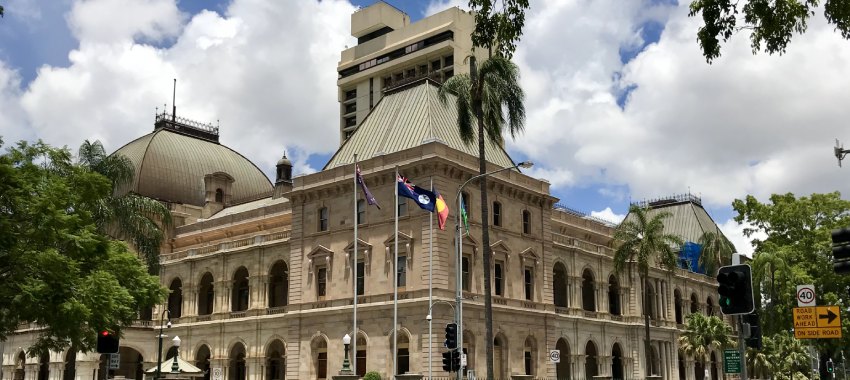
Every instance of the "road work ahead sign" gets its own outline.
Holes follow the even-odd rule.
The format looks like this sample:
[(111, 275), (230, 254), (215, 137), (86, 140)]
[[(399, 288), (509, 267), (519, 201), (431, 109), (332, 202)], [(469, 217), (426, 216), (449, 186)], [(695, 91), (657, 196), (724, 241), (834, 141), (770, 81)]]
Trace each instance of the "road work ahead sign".
[(795, 337), (799, 339), (823, 339), (842, 338), (839, 306), (831, 306), (805, 307), (794, 308), (793, 314), (794, 318), (795, 333)]

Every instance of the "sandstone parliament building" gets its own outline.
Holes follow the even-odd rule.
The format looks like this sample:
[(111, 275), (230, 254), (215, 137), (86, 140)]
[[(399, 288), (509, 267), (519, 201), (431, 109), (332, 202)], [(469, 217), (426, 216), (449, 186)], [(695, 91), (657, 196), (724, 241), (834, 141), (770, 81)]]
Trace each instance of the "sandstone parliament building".
[[(357, 352), (350, 353), (360, 375), (373, 370), (390, 379), (393, 366), (393, 281), (398, 281), (397, 373), (429, 376), (442, 377), (443, 326), (452, 320), (456, 283), (454, 219), (459, 186), (478, 172), (477, 146), (464, 146), (458, 137), (454, 104), (442, 105), (436, 96), (439, 84), (456, 73), (469, 72), (464, 59), (471, 51), (472, 15), (453, 7), (412, 24), (406, 15), (382, 1), (352, 14), (352, 34), (359, 44), (342, 52), (339, 67), (340, 147), (321, 171), (293, 177), (291, 162), (285, 156), (278, 162), (273, 183), (250, 160), (220, 143), (217, 128), (167, 114), (157, 115), (152, 132), (126, 144), (114, 153), (126, 155), (135, 165), (135, 178), (127, 190), (163, 201), (170, 209), (175, 222), (162, 249), (160, 280), (171, 291), (166, 303), (141, 314), (138, 322), (124, 329), (117, 369), (109, 369), (106, 355), (68, 350), (32, 358), (24, 354), (38, 333), (38, 325), (24, 324), (2, 344), (2, 380), (96, 380), (110, 378), (143, 379), (144, 371), (157, 365), (157, 338), (166, 308), (173, 326), (165, 329), (163, 360), (176, 355), (170, 338), (180, 336), (179, 357), (203, 370), (202, 379), (233, 380), (328, 379), (340, 371), (343, 359), (342, 337), (349, 333), (357, 342)], [(669, 272), (652, 268), (646, 290), (635, 276), (613, 273), (612, 224), (570, 209), (550, 194), (550, 183), (513, 169), (489, 176), (490, 237), (493, 256), (494, 364), (497, 378), (622, 379), (717, 379), (721, 370), (721, 352), (713, 352), (705, 364), (680, 352), (677, 342), (689, 313), (718, 314), (715, 280), (694, 269), (693, 257), (682, 254), (682, 268)], [(471, 233), (462, 237), (463, 343), (469, 354), (467, 375), (486, 375), (480, 200), (477, 183), (464, 188), (462, 195), (469, 209)], [(665, 229), (695, 243), (704, 231), (720, 232), (695, 195), (680, 195), (642, 203), (645, 207), (672, 212)], [(395, 168), (417, 185), (439, 189), (452, 211), (447, 230), (431, 228), (429, 215), (404, 198), (394, 205)], [(353, 178), (356, 153), (364, 180), (382, 208), (367, 205), (361, 192), (355, 204)], [(495, 170), (517, 165), (501, 146), (487, 144), (488, 169)], [(644, 353), (643, 307), (651, 314), (651, 352)], [(394, 206), (400, 215), (398, 236), (399, 260), (394, 262)], [(358, 332), (352, 331), (353, 297), (358, 296)], [(552, 349), (560, 352), (560, 363), (549, 361)], [(357, 222), (359, 238), (355, 252), (353, 229)], [(649, 292), (650, 303), (642, 305), (643, 292)]]

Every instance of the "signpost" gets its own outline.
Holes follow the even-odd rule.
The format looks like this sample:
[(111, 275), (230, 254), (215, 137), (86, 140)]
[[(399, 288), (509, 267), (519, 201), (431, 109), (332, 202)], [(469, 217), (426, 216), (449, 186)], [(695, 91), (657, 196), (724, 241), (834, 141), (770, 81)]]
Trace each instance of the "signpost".
[(834, 305), (829, 306), (805, 307), (794, 308), (793, 314), (794, 318), (794, 331), (796, 339), (833, 339), (842, 337), (841, 329), (840, 312), (839, 306)]
[(218, 367), (212, 369), (212, 380), (222, 380), (223, 378), (223, 373), (222, 368)]
[(816, 296), (815, 289), (814, 285), (808, 284), (810, 285), (798, 285), (796, 295), (797, 302), (799, 307), (812, 307), (816, 306)]
[(724, 373), (730, 374), (741, 373), (741, 354), (738, 350), (732, 349), (724, 350)]
[(109, 354), (109, 358), (108, 369), (112, 369), (115, 370), (119, 369), (120, 365), (120, 355), (117, 353), (111, 353), (113, 354)]
[(550, 350), (549, 355), (549, 362), (552, 363), (560, 363), (560, 351), (558, 350)]

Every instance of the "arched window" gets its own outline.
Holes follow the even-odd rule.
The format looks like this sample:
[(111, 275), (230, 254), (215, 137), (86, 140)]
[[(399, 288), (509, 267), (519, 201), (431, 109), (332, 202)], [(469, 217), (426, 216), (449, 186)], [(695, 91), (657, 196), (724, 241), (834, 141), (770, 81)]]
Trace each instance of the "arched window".
[(50, 375), (50, 363), (49, 354), (45, 352), (40, 355), (39, 359), (38, 380), (48, 380)]
[(237, 343), (230, 351), (229, 360), (229, 373), (228, 380), (246, 380), (246, 352), (245, 348), (241, 343)]
[(313, 356), (315, 359), (315, 371), (317, 379), (328, 379), (328, 366), (327, 359), (328, 361), (327, 342), (325, 339), (320, 337), (313, 341), (313, 349), (314, 353)]
[(235, 312), (248, 310), (249, 295), (250, 291), (249, 289), (248, 270), (244, 267), (240, 267), (235, 273), (233, 278), (232, 301), (231, 310)]
[(582, 299), (583, 309), (587, 311), (596, 311), (595, 290), (594, 277), (592, 271), (588, 268), (583, 271), (582, 279)]
[(661, 365), (660, 358), (657, 347), (653, 345), (651, 348), (651, 365), (650, 374), (660, 376), (661, 374)]
[(493, 226), (502, 226), (502, 206), (500, 202), (493, 202)]
[(567, 278), (566, 269), (562, 263), (556, 263), (553, 270), (553, 283), (554, 303), (556, 307), (568, 307), (567, 286)]
[(182, 314), (182, 282), (179, 278), (175, 278), (171, 283), (170, 288), (169, 286), (170, 292), (168, 299), (168, 309), (172, 318), (180, 318)]
[(531, 212), (527, 210), (523, 210), (522, 214), (523, 232), (525, 234), (530, 234), (531, 232)]
[(215, 202), (218, 203), (222, 203), (223, 201), (223, 193), (222, 189), (218, 188), (215, 192)]
[(532, 337), (527, 337), (525, 341), (523, 353), (523, 361), (524, 365), (525, 375), (529, 375), (534, 376), (536, 373), (536, 345)]
[(195, 366), (203, 371), (203, 380), (210, 380), (210, 371), (211, 367), (210, 364), (210, 360), (211, 356), (209, 347), (206, 345), (202, 345), (198, 350), (195, 356)]
[(711, 380), (718, 380), (718, 363), (716, 353), (712, 351), (710, 355), (710, 370)]
[(623, 365), (622, 350), (619, 343), (615, 343), (612, 348), (612, 358), (611, 362), (612, 368), (612, 380), (624, 380), (624, 370)]
[(357, 376), (361, 377), (365, 376), (367, 368), (366, 368), (368, 344), (366, 338), (361, 332), (356, 340), (357, 346), (356, 358)]
[(467, 364), (464, 368), (464, 375), (466, 376), (469, 369), (476, 370), (475, 362), (476, 352), (475, 337), (471, 331), (467, 330), (463, 332), (463, 347), (467, 352)]
[(675, 316), (675, 320), (677, 324), (682, 324), (683, 322), (682, 302), (681, 293), (677, 288), (674, 292), (674, 298)]
[(498, 379), (503, 379), (507, 378), (507, 370), (509, 367), (507, 360), (508, 347), (503, 336), (501, 334), (494, 337), (493, 348), (494, 346), (493, 355), (493, 360), (494, 376)]
[(327, 207), (323, 207), (318, 210), (318, 223), (317, 227), (319, 232), (323, 231), (327, 231), (329, 226), (329, 213)]
[(571, 380), (570, 356), (571, 357), (569, 346), (567, 342), (564, 338), (560, 338), (557, 342), (555, 347), (559, 352), (561, 358), (560, 362), (556, 364), (556, 380)]
[(593, 377), (598, 375), (598, 355), (597, 350), (595, 345), (592, 341), (588, 341), (586, 345), (585, 352), (585, 379), (592, 379)]
[(97, 379), (105, 380), (108, 372), (110, 378), (121, 376), (130, 379), (142, 379), (144, 372), (144, 358), (139, 352), (132, 348), (121, 346), (118, 353), (119, 359), (119, 369), (107, 370), (110, 355), (106, 354), (100, 355), (100, 361)]
[(657, 320), (656, 305), (655, 301), (656, 299), (656, 293), (654, 288), (650, 281), (646, 281), (646, 286), (645, 313), (653, 320)]
[(286, 362), (285, 358), (286, 354), (286, 350), (284, 344), (279, 340), (274, 340), (269, 346), (266, 351), (266, 369), (267, 373), (266, 380), (281, 380), (285, 379), (286, 367)]
[(679, 380), (686, 380), (687, 377), (686, 372), (686, 364), (683, 353), (680, 349), (678, 352), (678, 376)]
[(699, 303), (696, 294), (692, 294), (691, 296), (691, 300), (690, 311), (691, 314), (696, 313), (699, 311)]
[(713, 299), (709, 296), (708, 298), (707, 296), (706, 305), (707, 315), (709, 316), (713, 316), (714, 314), (714, 306)]
[(283, 260), (275, 262), (269, 274), (269, 294), (268, 299), (269, 307), (280, 307), (288, 304), (288, 266)]
[(208, 315), (212, 314), (214, 305), (215, 296), (214, 281), (211, 273), (207, 272), (201, 278), (198, 296), (198, 315)]
[(26, 357), (24, 352), (20, 352), (17, 359), (15, 367), (14, 380), (24, 380), (25, 371), (26, 365)]
[(609, 304), (609, 313), (612, 315), (622, 315), (620, 304), (620, 291), (619, 282), (616, 276), (612, 275), (609, 278), (608, 302)]
[(74, 347), (68, 348), (65, 358), (65, 362), (63, 376), (63, 380), (74, 380), (76, 377), (76, 357), (77, 351)]
[(398, 363), (396, 367), (397, 371), (396, 374), (399, 375), (409, 372), (410, 368), (409, 338), (406, 333), (402, 332), (398, 334), (397, 340), (398, 338), (397, 353)]

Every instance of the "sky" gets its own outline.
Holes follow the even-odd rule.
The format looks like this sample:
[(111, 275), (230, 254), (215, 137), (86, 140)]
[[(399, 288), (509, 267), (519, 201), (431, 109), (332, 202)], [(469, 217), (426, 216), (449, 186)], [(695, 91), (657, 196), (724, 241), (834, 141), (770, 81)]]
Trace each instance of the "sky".
[[(527, 112), (526, 131), (506, 145), (514, 160), (532, 160), (536, 165), (525, 173), (550, 181), (553, 195), (565, 206), (616, 222), (627, 213), (629, 202), (686, 193), (700, 196), (704, 206), (741, 253), (753, 251), (730, 207), (733, 200), (752, 195), (765, 202), (772, 193), (810, 194), (837, 191), (848, 194), (848, 168), (839, 168), (832, 152), (836, 137), (846, 141), (850, 114), (850, 43), (839, 36), (817, 10), (804, 35), (795, 35), (785, 55), (752, 54), (747, 31), (738, 32), (723, 47), (723, 56), (709, 66), (701, 55), (695, 36), (701, 19), (687, 17), (689, 3), (667, 0), (533, 0), (514, 59), (521, 71)], [(295, 174), (319, 171), (336, 148), (338, 121), (336, 66), (343, 48), (357, 44), (350, 34), (350, 14), (373, 0), (278, 1), (274, 0), (0, 0), (7, 14), (0, 21), (0, 134), (5, 142), (39, 139), (75, 150), (84, 139), (101, 140), (109, 151), (152, 131), (155, 111), (171, 104), (173, 78), (177, 78), (177, 114), (221, 125), (221, 142), (245, 155), (271, 176), (283, 151), (293, 160)], [(451, 6), (466, 7), (463, 0), (388, 0), (417, 20)]]

